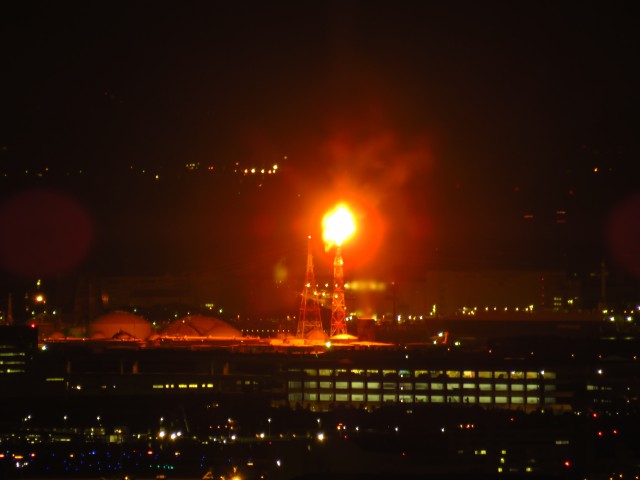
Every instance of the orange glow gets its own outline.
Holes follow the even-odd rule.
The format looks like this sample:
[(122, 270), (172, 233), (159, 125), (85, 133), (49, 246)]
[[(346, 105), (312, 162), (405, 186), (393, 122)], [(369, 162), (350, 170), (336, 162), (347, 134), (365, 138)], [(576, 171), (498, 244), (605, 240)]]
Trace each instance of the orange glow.
[[(324, 221), (319, 221), (337, 208), (335, 199), (339, 194), (339, 205), (346, 205), (353, 217), (356, 231), (340, 246), (348, 258), (349, 270), (353, 275), (371, 278), (372, 273), (366, 270), (371, 266), (388, 265), (388, 256), (380, 257), (387, 231), (387, 224), (384, 218), (376, 197), (357, 190), (352, 183), (344, 183), (338, 188), (320, 197), (309, 209), (306, 223), (301, 224), (298, 235), (307, 235), (311, 229), (313, 246), (319, 251), (324, 247), (326, 252), (337, 245), (327, 240), (324, 233)], [(332, 268), (334, 259), (332, 255), (321, 255), (317, 257), (318, 268)]]
[(332, 245), (341, 246), (343, 242), (355, 232), (355, 225), (353, 216), (347, 207), (343, 204), (339, 204), (331, 211), (326, 214), (323, 218), (323, 238), (328, 248)]

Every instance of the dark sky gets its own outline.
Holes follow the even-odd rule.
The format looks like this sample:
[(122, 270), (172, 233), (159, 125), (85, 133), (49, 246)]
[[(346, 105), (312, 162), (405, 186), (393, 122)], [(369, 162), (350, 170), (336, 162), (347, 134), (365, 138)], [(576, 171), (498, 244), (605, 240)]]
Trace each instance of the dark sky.
[[(359, 232), (344, 249), (345, 262), (355, 274), (393, 278), (416, 278), (424, 268), (550, 268), (581, 272), (597, 271), (600, 259), (637, 282), (640, 277), (638, 175), (638, 71), (640, 19), (632, 2), (382, 1), (13, 2), (0, 6), (1, 54), (0, 219), (3, 223), (2, 274), (5, 279), (75, 273), (122, 273), (212, 270), (239, 277), (268, 276), (278, 264), (297, 274), (303, 270), (306, 234), (319, 236), (321, 214), (339, 200), (349, 201), (358, 214)], [(277, 175), (240, 175), (234, 169), (279, 166)], [(317, 243), (319, 268), (328, 269), (332, 258)]]

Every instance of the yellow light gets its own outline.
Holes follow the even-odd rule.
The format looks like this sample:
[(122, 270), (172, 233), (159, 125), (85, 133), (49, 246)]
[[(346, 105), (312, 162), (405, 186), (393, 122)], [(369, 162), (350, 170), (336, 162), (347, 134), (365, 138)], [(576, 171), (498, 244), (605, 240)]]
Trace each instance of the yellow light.
[(355, 225), (353, 217), (351, 213), (345, 205), (341, 204), (335, 208), (324, 216), (322, 223), (323, 223), (323, 238), (327, 246), (335, 245), (340, 247), (344, 241), (355, 232)]

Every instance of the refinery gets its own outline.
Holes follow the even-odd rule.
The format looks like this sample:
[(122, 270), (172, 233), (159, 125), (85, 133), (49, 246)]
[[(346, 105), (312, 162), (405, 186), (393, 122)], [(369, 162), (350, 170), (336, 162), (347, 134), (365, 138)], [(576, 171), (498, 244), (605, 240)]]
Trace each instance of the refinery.
[[(0, 432), (0, 465), (8, 475), (25, 477), (280, 479), (306, 478), (463, 478), (471, 473), (478, 478), (531, 475), (541, 478), (603, 478), (615, 471), (620, 475), (640, 474), (630, 442), (639, 431), (640, 388), (637, 380), (639, 343), (632, 311), (621, 324), (605, 316), (536, 314), (529, 309), (498, 316), (466, 309), (459, 315), (389, 325), (372, 318), (354, 318), (347, 314), (342, 245), (356, 229), (346, 205), (338, 205), (324, 221), (324, 241), (334, 254), (331, 302), (323, 302), (315, 277), (311, 237), (307, 239), (306, 269), (296, 316), (268, 332), (248, 332), (209, 314), (193, 313), (165, 322), (160, 328), (136, 313), (116, 310), (100, 314), (84, 328), (57, 330), (45, 322), (0, 326), (2, 400), (8, 405)], [(330, 305), (330, 320), (327, 326), (321, 315)], [(615, 462), (605, 452), (619, 448)]]
[(397, 2), (349, 0), (338, 2), (209, 2), (4, 2), (2, 12), (3, 77), (0, 155), (0, 480), (499, 480), (640, 480), (640, 192), (638, 188), (638, 17), (630, 2)]

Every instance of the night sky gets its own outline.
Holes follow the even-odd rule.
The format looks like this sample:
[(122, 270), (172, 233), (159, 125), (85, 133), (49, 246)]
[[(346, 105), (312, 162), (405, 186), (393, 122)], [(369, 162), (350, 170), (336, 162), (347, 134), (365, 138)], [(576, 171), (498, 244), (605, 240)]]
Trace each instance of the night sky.
[(632, 2), (382, 1), (12, 2), (0, 6), (1, 66), (0, 119), (0, 273), (3, 285), (36, 277), (211, 271), (238, 279), (268, 278), (276, 271), (295, 280), (304, 273), (306, 235), (314, 235), (318, 271), (329, 272), (332, 257), (320, 245), (321, 215), (338, 201), (347, 201), (356, 213), (359, 231), (343, 250), (346, 275), (417, 280), (425, 269), (556, 269), (583, 274), (597, 271), (603, 258), (611, 272), (636, 284), (640, 278), (639, 97), (640, 19)]

